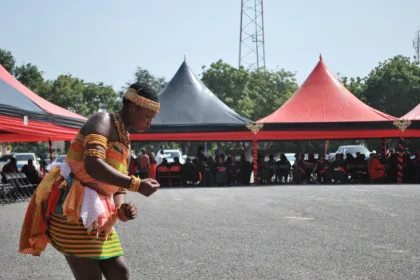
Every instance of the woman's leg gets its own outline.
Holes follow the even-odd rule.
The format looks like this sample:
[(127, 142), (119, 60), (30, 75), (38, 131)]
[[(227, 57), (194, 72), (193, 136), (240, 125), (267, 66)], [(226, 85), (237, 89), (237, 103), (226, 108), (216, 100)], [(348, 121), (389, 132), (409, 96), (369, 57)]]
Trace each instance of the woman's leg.
[(94, 260), (85, 259), (74, 257), (66, 257), (66, 259), (69, 265), (76, 280), (101, 280), (102, 278), (102, 272), (98, 261)]
[(99, 261), (99, 264), (103, 274), (107, 280), (127, 280), (130, 278), (129, 275), (129, 270), (124, 258), (125, 257), (119, 256), (121, 257), (112, 258), (104, 260)]

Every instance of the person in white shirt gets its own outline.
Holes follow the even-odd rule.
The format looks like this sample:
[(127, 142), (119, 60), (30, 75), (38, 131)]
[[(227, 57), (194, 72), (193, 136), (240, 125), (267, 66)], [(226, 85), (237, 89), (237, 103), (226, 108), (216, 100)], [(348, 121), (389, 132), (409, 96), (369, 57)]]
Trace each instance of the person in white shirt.
[(159, 165), (162, 163), (163, 158), (165, 158), (164, 151), (162, 147), (158, 152), (156, 156), (156, 160), (158, 166)]

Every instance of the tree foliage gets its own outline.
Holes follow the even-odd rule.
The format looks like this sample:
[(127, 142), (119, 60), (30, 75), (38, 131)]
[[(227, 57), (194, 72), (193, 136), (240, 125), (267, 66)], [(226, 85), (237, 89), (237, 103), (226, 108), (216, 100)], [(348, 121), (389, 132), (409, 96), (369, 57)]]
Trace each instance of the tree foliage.
[(228, 106), (233, 109), (238, 113), (247, 116), (249, 115), (244, 112), (250, 109), (245, 105), (248, 101), (245, 95), (246, 86), (249, 81), (249, 72), (242, 67), (238, 69), (220, 60), (211, 64), (209, 68), (204, 67), (202, 68), (203, 72), (201, 78), (203, 82), (216, 96)]
[(15, 70), (16, 61), (14, 57), (11, 52), (0, 48), (0, 64), (9, 72), (13, 74), (14, 68)]
[(69, 110), (85, 116), (89, 116), (101, 110), (112, 111), (118, 108), (117, 94), (111, 86), (107, 86), (102, 83), (87, 83), (80, 79), (68, 74), (59, 76), (54, 81), (47, 81), (43, 89), (39, 93), (39, 95), (53, 103)]
[(404, 56), (396, 56), (383, 62), (381, 62), (371, 71), (367, 77), (361, 78), (350, 78), (344, 77), (340, 80), (348, 89), (360, 99), (371, 107), (396, 117), (400, 117), (404, 115), (420, 103), (420, 66), (416, 61)]
[(15, 67), (13, 73), (16, 79), (20, 81), (23, 84), (30, 89), (35, 92), (39, 92), (44, 86), (44, 82), (43, 74), (38, 68), (38, 67), (30, 63), (26, 63), (28, 64), (23, 64), (19, 66)]
[(137, 67), (137, 69), (134, 75), (135, 79), (135, 82), (139, 82), (148, 84), (154, 88), (158, 93), (165, 87), (167, 83), (165, 77), (158, 77), (150, 73), (148, 70), (141, 67)]
[(134, 74), (134, 80), (131, 81), (126, 83), (124, 87), (118, 92), (118, 96), (120, 100), (122, 99), (123, 95), (127, 89), (131, 84), (136, 82), (145, 83), (149, 85), (155, 89), (158, 93), (166, 86), (167, 82), (165, 78), (166, 77), (159, 77), (152, 74), (146, 69), (145, 69), (141, 67), (137, 67), (137, 69)]
[(207, 87), (220, 99), (239, 114), (244, 116), (253, 120), (257, 120), (271, 113), (279, 108), (298, 88), (294, 74), (283, 69), (272, 71), (262, 69), (254, 71), (248, 70), (242, 67), (236, 68), (220, 60), (215, 63), (212, 63), (209, 68), (203, 67), (202, 80)]
[(410, 60), (410, 58), (401, 56), (397, 56), (380, 63), (371, 71), (365, 81), (363, 95), (366, 98), (368, 105), (381, 111), (397, 117), (401, 117), (420, 103), (420, 68), (418, 64)]
[(354, 78), (342, 77), (340, 80), (347, 89), (363, 102), (366, 102), (366, 99), (364, 95), (365, 84), (364, 83), (364, 79), (359, 77)]

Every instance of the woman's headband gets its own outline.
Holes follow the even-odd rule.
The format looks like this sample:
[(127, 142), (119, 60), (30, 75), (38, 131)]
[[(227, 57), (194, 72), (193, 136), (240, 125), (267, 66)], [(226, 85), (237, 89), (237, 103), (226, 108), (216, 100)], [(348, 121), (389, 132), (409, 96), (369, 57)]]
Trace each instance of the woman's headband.
[(129, 88), (125, 94), (122, 96), (138, 106), (152, 111), (158, 113), (160, 108), (160, 104), (159, 103), (138, 95), (136, 90), (131, 88)]

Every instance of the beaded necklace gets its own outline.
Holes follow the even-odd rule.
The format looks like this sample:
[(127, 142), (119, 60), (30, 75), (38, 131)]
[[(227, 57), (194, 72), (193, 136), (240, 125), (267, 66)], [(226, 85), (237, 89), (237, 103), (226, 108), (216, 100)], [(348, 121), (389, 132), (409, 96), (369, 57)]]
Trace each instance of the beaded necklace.
[(124, 145), (128, 148), (130, 148), (130, 143), (129, 134), (127, 130), (126, 130), (120, 114), (118, 113), (113, 113), (114, 123), (117, 129), (119, 139), (123, 145)]

